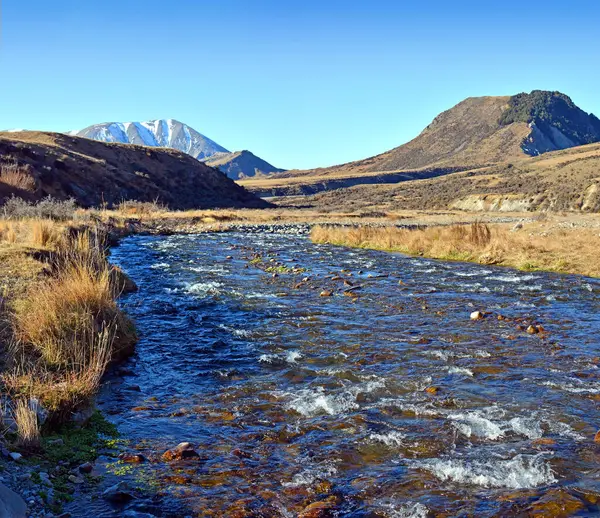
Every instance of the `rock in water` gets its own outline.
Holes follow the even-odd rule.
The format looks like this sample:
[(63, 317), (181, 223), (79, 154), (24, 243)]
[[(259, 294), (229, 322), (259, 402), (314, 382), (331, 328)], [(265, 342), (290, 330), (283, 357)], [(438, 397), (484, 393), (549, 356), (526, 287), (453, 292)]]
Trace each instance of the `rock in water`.
[(470, 314), (471, 321), (472, 320), (480, 320), (484, 318), (484, 316), (483, 312), (479, 311), (475, 311)]
[(122, 481), (115, 485), (110, 487), (104, 491), (102, 496), (106, 500), (116, 503), (123, 503), (128, 502), (134, 498), (133, 489), (126, 482)]
[(199, 454), (195, 450), (192, 445), (188, 442), (182, 442), (173, 449), (166, 451), (162, 456), (163, 460), (168, 461), (177, 460), (181, 460), (194, 458), (198, 458)]
[(26, 518), (27, 506), (20, 496), (0, 483), (0, 518)]

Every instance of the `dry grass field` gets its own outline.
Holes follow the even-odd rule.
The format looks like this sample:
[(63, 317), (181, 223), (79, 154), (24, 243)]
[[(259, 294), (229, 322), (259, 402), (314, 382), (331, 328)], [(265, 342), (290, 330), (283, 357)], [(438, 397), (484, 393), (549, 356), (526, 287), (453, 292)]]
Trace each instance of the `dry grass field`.
[(487, 224), (475, 222), (469, 225), (457, 225), (430, 227), (411, 230), (391, 227), (377, 228), (368, 227), (344, 228), (329, 226), (314, 227), (310, 237), (314, 242), (399, 252), (411, 255), (445, 260), (473, 262), (482, 264), (507, 266), (525, 270), (539, 270), (578, 274), (600, 278), (600, 261), (596, 258), (600, 247), (600, 227), (593, 228), (552, 225), (542, 222), (530, 222), (517, 227), (505, 224)]

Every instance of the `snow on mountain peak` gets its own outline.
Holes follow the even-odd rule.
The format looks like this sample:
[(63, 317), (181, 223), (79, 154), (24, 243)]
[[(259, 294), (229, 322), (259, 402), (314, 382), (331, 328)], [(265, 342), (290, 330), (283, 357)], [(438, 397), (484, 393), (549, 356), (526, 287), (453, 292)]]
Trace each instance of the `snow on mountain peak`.
[(217, 153), (228, 152), (228, 150), (218, 144), (187, 125), (174, 119), (158, 119), (142, 122), (114, 122), (92, 125), (76, 133), (79, 136), (107, 142), (116, 142), (130, 144), (135, 144), (156, 147), (168, 147), (182, 151), (200, 160), (205, 159)]

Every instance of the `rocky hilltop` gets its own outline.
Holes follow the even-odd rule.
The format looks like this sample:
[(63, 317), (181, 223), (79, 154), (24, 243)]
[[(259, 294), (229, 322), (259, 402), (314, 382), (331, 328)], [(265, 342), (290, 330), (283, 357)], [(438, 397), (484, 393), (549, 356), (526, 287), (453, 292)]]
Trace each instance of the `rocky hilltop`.
[(152, 201), (157, 200), (173, 209), (232, 207), (265, 207), (270, 206), (238, 185), (218, 170), (199, 161), (184, 152), (172, 149), (99, 142), (85, 138), (57, 133), (23, 131), (0, 133), (0, 165), (9, 166), (17, 164), (19, 172), (27, 178), (8, 178), (0, 175), (0, 199), (14, 194), (30, 200), (40, 199), (48, 195), (59, 198), (74, 197), (81, 206), (113, 205), (124, 200)]

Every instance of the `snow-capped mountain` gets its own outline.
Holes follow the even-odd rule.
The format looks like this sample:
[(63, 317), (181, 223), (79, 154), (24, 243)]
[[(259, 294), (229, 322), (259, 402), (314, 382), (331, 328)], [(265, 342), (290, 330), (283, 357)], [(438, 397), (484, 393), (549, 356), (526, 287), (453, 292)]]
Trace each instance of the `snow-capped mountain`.
[(142, 122), (113, 122), (93, 125), (75, 133), (75, 135), (105, 142), (114, 142), (159, 147), (168, 147), (182, 151), (201, 161), (217, 153), (229, 152), (226, 149), (187, 125), (173, 119), (161, 119)]

